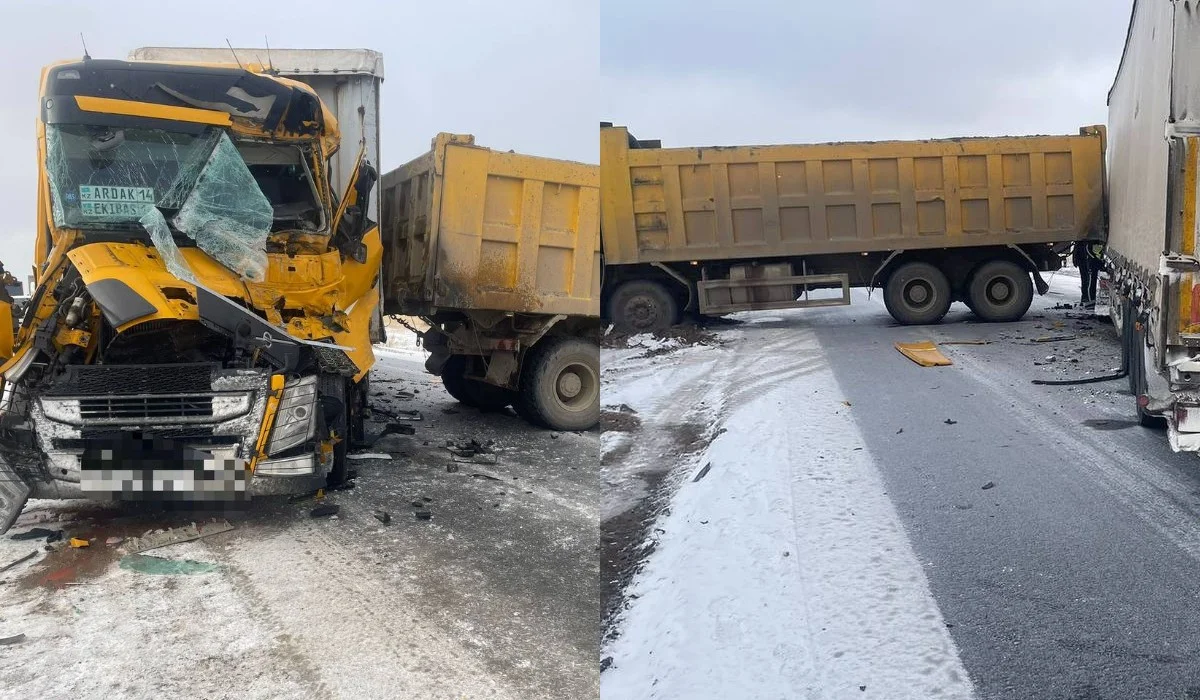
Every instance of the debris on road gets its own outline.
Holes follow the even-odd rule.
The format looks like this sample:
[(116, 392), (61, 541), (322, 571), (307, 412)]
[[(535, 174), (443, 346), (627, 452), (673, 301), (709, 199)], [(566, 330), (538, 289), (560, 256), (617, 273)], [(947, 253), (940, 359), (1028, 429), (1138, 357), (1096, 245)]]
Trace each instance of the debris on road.
[(982, 490), (987, 490), (995, 487), (995, 483), (991, 481), (990, 481), (981, 486)]
[(393, 411), (372, 405), (370, 408), (371, 411), (395, 420), (414, 421), (423, 421), (423, 416), (420, 411), (414, 410), (397, 410)]
[(939, 345), (985, 345), (993, 343), (989, 340), (976, 339), (974, 340), (962, 340), (940, 341)]
[(481, 443), (473, 438), (464, 442), (456, 442), (452, 440), (447, 440), (444, 446), (451, 453), (453, 461), (465, 463), (496, 464), (497, 458), (493, 446), (495, 441), (489, 440), (485, 443)]
[(37, 550), (34, 550), (23, 556), (0, 567), (0, 572), (6, 571), (22, 563), (31, 559), (37, 555)]
[(389, 512), (381, 510), (374, 510), (373, 515), (378, 521), (385, 525), (390, 524), (391, 520), (391, 517)]
[(422, 520), (426, 521), (431, 520), (432, 516), (432, 512), (428, 510), (418, 510), (414, 512), (414, 514), (417, 520)]
[(27, 531), (11, 535), (8, 539), (19, 541), (25, 541), (45, 538), (47, 542), (56, 541), (62, 537), (62, 530), (52, 530), (40, 527), (34, 527)]
[(711, 467), (711, 462), (704, 464), (703, 468), (702, 468), (696, 475), (693, 479), (693, 483), (697, 482), (704, 478), (708, 473)]
[(115, 546), (120, 544), (124, 541), (124, 537), (117, 536), (114, 536), (106, 538), (105, 543), (108, 546)]
[(494, 481), (503, 481), (500, 478), (492, 475), (481, 473), (473, 473), (470, 475), (474, 478), (483, 479)]
[(452, 456), (453, 461), (463, 463), (488, 464), (497, 464), (497, 456), (494, 454), (477, 454), (466, 456), (455, 453)]
[(70, 548), (85, 548), (90, 546), (90, 542), (88, 540), (79, 538), (72, 537), (69, 541)]
[(27, 636), (23, 633), (19, 633), (19, 634), (11, 636), (0, 638), (0, 646), (7, 646), (17, 644), (24, 641)]
[(1046, 343), (1068, 341), (1077, 339), (1077, 336), (1073, 335), (1057, 335), (1053, 336), (1045, 336), (1034, 338), (1030, 342), (1037, 343)]
[(378, 452), (387, 453), (390, 455), (402, 453), (406, 450), (410, 443), (403, 436), (398, 434), (382, 435), (371, 445), (372, 449)]
[(389, 460), (393, 457), (389, 454), (383, 453), (358, 453), (347, 455), (347, 458), (351, 460)]
[(310, 511), (310, 517), (315, 518), (332, 516), (338, 514), (340, 510), (340, 506), (333, 504), (322, 504), (317, 506)]
[(414, 435), (416, 431), (414, 426), (406, 423), (388, 422), (380, 437), (392, 434), (410, 435)]
[(122, 549), (129, 554), (134, 554), (182, 542), (190, 541), (233, 530), (233, 526), (228, 521), (215, 521), (198, 525), (194, 523), (187, 526), (156, 531), (148, 532), (140, 538), (131, 538)]
[(952, 362), (939, 351), (936, 344), (930, 340), (911, 343), (895, 343), (895, 348), (904, 355), (914, 362), (923, 367), (944, 366), (952, 365)]
[(184, 559), (178, 560), (134, 553), (122, 557), (119, 562), (119, 567), (122, 569), (150, 575), (191, 575), (215, 572), (221, 568), (217, 565), (210, 563)]
[(944, 423), (948, 425), (953, 425), (957, 424), (957, 421), (949, 418), (945, 419)]

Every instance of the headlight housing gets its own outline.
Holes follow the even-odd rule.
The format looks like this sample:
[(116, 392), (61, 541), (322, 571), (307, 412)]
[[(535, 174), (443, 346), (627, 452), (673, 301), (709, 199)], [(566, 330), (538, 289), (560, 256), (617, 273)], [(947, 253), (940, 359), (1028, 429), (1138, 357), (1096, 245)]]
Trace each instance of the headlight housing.
[(314, 435), (316, 423), (317, 377), (313, 375), (289, 382), (285, 385), (282, 398), (278, 407), (266, 447), (267, 454), (275, 454), (303, 444)]

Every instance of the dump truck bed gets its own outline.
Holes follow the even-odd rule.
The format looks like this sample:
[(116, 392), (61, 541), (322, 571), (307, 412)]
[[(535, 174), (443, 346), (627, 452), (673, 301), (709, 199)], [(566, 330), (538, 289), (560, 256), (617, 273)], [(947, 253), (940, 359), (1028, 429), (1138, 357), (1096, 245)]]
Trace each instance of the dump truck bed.
[(383, 268), (386, 312), (422, 315), (450, 309), (598, 316), (600, 289), (599, 222), (599, 166), (491, 150), (474, 144), (474, 136), (441, 133), (434, 139), (431, 151), (383, 176), (381, 228), (385, 250)]
[(1040, 243), (1077, 240), (1102, 233), (1104, 127), (1087, 127), (1077, 136), (1040, 136), (796, 145), (683, 148), (666, 148), (632, 138), (624, 127), (601, 127), (602, 223), (606, 264), (758, 258), (908, 249)]

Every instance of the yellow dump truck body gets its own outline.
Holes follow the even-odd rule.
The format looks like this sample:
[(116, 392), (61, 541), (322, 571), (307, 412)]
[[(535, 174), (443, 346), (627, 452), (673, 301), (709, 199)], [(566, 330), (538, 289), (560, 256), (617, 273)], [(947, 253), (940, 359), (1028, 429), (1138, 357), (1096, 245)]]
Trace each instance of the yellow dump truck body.
[(429, 152), (382, 177), (382, 229), (385, 247), (383, 268), (386, 306), (389, 313), (427, 314), (452, 309), (588, 316), (599, 316), (600, 289), (599, 218), (599, 166), (497, 151), (475, 145), (472, 135), (437, 135)]
[(1087, 127), (1077, 136), (1040, 136), (800, 145), (685, 148), (637, 147), (624, 127), (604, 127), (601, 132), (602, 223), (606, 264), (710, 260), (1069, 241), (1102, 234), (1104, 127)]

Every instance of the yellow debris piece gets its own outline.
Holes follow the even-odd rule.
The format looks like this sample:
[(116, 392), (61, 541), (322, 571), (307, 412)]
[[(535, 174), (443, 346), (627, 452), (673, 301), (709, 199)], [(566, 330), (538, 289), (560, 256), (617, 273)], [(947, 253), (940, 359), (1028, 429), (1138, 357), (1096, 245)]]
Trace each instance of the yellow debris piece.
[(913, 343), (895, 343), (896, 349), (910, 359), (923, 367), (940, 366), (947, 366), (952, 364), (951, 360), (944, 356), (938, 349), (936, 344), (931, 341), (922, 341)]
[(90, 542), (88, 540), (71, 537), (69, 543), (72, 548), (81, 548), (90, 546)]

